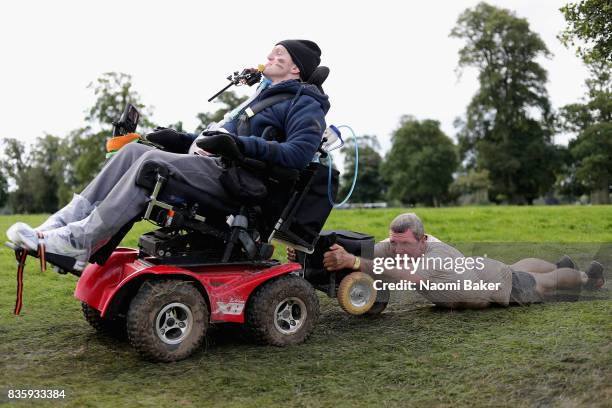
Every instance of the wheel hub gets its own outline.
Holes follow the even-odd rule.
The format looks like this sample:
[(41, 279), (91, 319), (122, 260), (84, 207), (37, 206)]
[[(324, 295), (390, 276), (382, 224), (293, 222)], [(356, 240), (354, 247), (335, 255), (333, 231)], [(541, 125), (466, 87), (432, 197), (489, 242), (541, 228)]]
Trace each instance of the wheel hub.
[(155, 324), (155, 330), (160, 340), (165, 343), (172, 345), (181, 343), (189, 334), (193, 325), (193, 316), (190, 308), (185, 304), (178, 302), (174, 302), (165, 306), (157, 313)]
[(285, 299), (278, 303), (275, 309), (274, 316), (274, 325), (279, 332), (286, 335), (291, 335), (298, 331), (303, 325), (307, 317), (307, 311), (306, 306), (302, 300), (296, 297), (292, 297)]
[(350, 300), (351, 304), (357, 307), (362, 307), (366, 305), (370, 301), (370, 297), (372, 296), (371, 289), (366, 283), (357, 282), (351, 289), (349, 293)]

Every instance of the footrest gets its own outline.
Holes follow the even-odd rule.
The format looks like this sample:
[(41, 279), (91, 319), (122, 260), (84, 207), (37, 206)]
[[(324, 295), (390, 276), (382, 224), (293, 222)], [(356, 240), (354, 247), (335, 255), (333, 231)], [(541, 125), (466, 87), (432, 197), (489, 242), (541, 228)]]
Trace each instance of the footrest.
[[(56, 267), (57, 272), (63, 274), (70, 273), (80, 278), (82, 271), (74, 269), (77, 265), (77, 259), (61, 255), (50, 253), (45, 253), (45, 260)], [(39, 258), (39, 253), (19, 246), (10, 241), (5, 243), (6, 246), (14, 250), (19, 261), (21, 251), (26, 251), (27, 255), (35, 258)]]

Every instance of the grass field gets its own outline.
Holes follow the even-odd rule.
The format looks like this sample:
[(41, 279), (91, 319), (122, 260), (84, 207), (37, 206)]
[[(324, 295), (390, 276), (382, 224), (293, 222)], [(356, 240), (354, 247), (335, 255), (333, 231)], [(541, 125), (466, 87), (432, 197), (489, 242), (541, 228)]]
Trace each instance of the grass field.
[[(127, 343), (99, 336), (82, 318), (79, 303), (72, 295), (77, 278), (49, 273), (41, 274), (31, 259), (25, 273), (25, 299), (21, 316), (12, 316), (15, 286), (15, 255), (5, 247), (0, 258), (0, 404), (8, 402), (7, 389), (65, 389), (63, 405), (77, 407), (100, 406), (118, 407), (151, 406), (291, 407), (422, 406), (560, 406), (565, 407), (612, 406), (612, 302), (609, 295), (610, 283), (594, 297), (577, 301), (475, 311), (450, 312), (438, 310), (413, 294), (394, 294), (389, 310), (376, 318), (358, 318), (345, 315), (333, 300), (321, 295), (321, 318), (311, 338), (304, 345), (282, 348), (253, 346), (233, 328), (220, 328), (213, 332), (204, 348), (189, 359), (173, 364), (155, 364), (142, 361)], [(522, 254), (552, 258), (567, 251), (582, 265), (596, 255), (612, 268), (612, 207), (497, 207), (434, 209), (416, 209), (430, 234), (472, 250), (485, 242), (499, 243), (488, 247), (506, 262), (516, 261)], [(326, 227), (352, 229), (385, 238), (389, 221), (403, 209), (334, 211)], [(0, 217), (0, 231), (19, 219), (36, 226), (44, 216)], [(151, 228), (140, 223), (125, 240), (124, 245), (135, 246), (139, 234)], [(16, 406), (47, 406), (58, 401), (10, 401)]]

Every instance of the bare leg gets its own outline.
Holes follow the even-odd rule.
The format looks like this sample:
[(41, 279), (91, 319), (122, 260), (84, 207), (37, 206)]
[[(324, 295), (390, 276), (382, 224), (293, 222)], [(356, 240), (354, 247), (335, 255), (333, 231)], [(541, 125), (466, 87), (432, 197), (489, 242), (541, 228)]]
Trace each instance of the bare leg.
[(587, 282), (588, 278), (584, 272), (568, 268), (560, 268), (547, 273), (530, 273), (536, 279), (536, 291), (542, 296), (548, 296), (554, 294), (556, 289), (580, 289), (583, 284)]
[(544, 260), (536, 258), (526, 258), (519, 261), (509, 266), (511, 269), (517, 271), (522, 271), (534, 274), (538, 274), (549, 273), (557, 269), (557, 266), (554, 264)]

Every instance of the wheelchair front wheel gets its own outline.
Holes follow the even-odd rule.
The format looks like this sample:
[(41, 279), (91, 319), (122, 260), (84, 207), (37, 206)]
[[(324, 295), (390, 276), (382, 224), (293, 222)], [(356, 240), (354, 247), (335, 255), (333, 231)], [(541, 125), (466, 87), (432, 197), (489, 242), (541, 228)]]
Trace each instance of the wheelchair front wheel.
[(100, 334), (109, 336), (117, 339), (124, 340), (127, 338), (126, 327), (126, 322), (124, 318), (110, 318), (102, 317), (99, 311), (82, 301), (82, 309), (85, 320)]
[(200, 347), (205, 337), (210, 316), (205, 302), (202, 296), (192, 283), (180, 280), (145, 281), (131, 302), (127, 317), (127, 325), (129, 341), (142, 356), (153, 361), (168, 362), (180, 360), (189, 356)]

